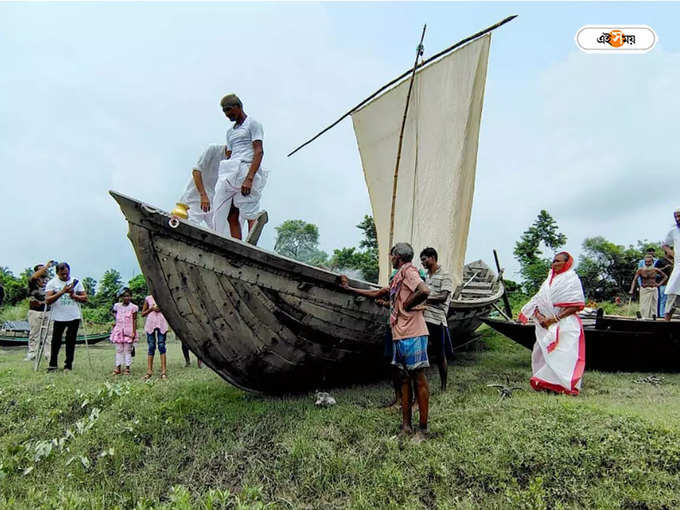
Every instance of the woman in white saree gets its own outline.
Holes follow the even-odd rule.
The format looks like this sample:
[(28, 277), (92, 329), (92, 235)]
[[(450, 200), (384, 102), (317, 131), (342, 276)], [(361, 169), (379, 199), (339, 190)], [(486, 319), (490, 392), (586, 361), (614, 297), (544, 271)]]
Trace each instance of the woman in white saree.
[(534, 320), (536, 340), (532, 355), (532, 376), (530, 383), (535, 390), (546, 390), (574, 395), (578, 395), (585, 366), (585, 339), (581, 319), (576, 313), (584, 308), (584, 296), (582, 286), (579, 278), (573, 269), (573, 258), (566, 251), (555, 255), (548, 278), (544, 281), (536, 295), (522, 308), (519, 319), (524, 324), (530, 319)]

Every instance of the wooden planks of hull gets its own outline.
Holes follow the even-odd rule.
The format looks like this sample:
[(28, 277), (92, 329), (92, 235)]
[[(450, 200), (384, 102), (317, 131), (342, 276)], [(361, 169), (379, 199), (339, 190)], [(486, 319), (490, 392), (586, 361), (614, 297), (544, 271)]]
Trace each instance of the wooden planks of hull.
[[(337, 274), (294, 261), (184, 222), (175, 229), (168, 227), (168, 215), (127, 197), (113, 193), (129, 224), (129, 236), (151, 291), (178, 337), (213, 370), (235, 386), (251, 391), (274, 393), (309, 390), (329, 385), (354, 383), (381, 375), (385, 364), (381, 359), (389, 311), (371, 300), (355, 296), (339, 287)], [(480, 260), (467, 267), (465, 273), (469, 281), (456, 298), (450, 309), (449, 322), (454, 338), (461, 341), (472, 333), (502, 293), (493, 273)], [(352, 286), (371, 289), (375, 285), (352, 280)]]

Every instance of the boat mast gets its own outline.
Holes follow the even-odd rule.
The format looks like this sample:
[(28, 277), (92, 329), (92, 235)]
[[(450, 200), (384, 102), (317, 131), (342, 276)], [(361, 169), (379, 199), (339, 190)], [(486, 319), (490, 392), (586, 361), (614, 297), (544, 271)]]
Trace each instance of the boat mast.
[[(334, 122), (322, 130), (313, 137), (302, 144), (289, 153), (287, 157), (291, 156), (299, 150), (307, 145), (332, 128), (351, 114), (384, 91), (410, 74), (413, 71), (410, 69), (385, 85), (355, 106)], [(418, 64), (418, 68), (422, 67), (467, 43), (485, 34), (490, 32), (514, 19), (518, 15), (512, 15), (472, 35), (467, 37)]]
[(405, 128), (412, 89), (418, 65), (418, 59), (423, 53), (423, 42), (426, 29), (426, 25), (424, 25), (420, 41), (417, 48), (414, 64), (412, 69), (403, 117), (400, 131), (393, 182), (392, 198), (391, 203), (390, 225), (389, 242), (388, 246), (391, 248), (393, 243), (395, 208), (398, 180), (399, 167), (403, 142), (403, 136)]

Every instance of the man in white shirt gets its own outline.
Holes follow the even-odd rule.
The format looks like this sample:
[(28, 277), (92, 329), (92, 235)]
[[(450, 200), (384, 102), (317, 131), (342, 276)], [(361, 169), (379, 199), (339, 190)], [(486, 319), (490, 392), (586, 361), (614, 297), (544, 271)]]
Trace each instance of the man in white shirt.
[(243, 220), (247, 220), (249, 227), (249, 242), (254, 237), (256, 220), (258, 230), (266, 221), (266, 211), (259, 211), (259, 202), (269, 173), (260, 166), (263, 158), (263, 128), (259, 122), (245, 114), (241, 100), (235, 95), (230, 93), (220, 101), (224, 114), (235, 124), (227, 132), (227, 147), (229, 158), (220, 162), (218, 179), (216, 183), (213, 214), (215, 229), (221, 233), (226, 233), (227, 222), (231, 236), (238, 239), (242, 239), (241, 224)]
[(46, 286), (46, 303), (51, 306), (51, 317), (54, 322), (48, 371), (55, 371), (57, 367), (57, 359), (62, 341), (62, 335), (66, 330), (66, 357), (64, 367), (65, 371), (72, 371), (77, 333), (81, 318), (81, 311), (78, 303), (87, 302), (87, 295), (81, 282), (70, 277), (70, 267), (65, 261), (56, 265), (57, 276), (49, 281)]
[(674, 228), (670, 230), (663, 245), (663, 249), (669, 258), (674, 258), (674, 267), (666, 285), (665, 292), (667, 296), (665, 307), (665, 320), (670, 322), (674, 307), (678, 304), (677, 299), (680, 292), (680, 207), (674, 211), (674, 217), (676, 224)]
[(229, 153), (225, 144), (211, 144), (201, 155), (192, 170), (192, 174), (187, 183), (180, 202), (189, 206), (188, 215), (188, 221), (203, 225), (213, 228), (213, 210), (212, 205), (217, 181), (220, 162), (228, 157)]

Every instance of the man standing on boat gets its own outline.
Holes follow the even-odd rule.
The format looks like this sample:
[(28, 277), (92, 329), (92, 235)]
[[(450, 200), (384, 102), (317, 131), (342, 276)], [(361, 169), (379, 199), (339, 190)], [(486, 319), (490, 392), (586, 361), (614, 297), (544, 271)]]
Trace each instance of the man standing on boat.
[(429, 388), (424, 369), (429, 366), (427, 352), (428, 332), (423, 313), (425, 306), (420, 306), (427, 298), (430, 292), (413, 263), (414, 250), (409, 243), (398, 243), (390, 249), (390, 258), (392, 265), (397, 271), (389, 287), (371, 291), (363, 291), (349, 287), (346, 278), (341, 280), (341, 286), (356, 293), (376, 298), (389, 295), (390, 303), (390, 326), (392, 331), (393, 347), (392, 364), (400, 370), (401, 378), (401, 399), (402, 419), (401, 432), (412, 433), (412, 404), (413, 400), (411, 388), (414, 387), (419, 410), (419, 422), (420, 428), (414, 439), (419, 441), (425, 438), (428, 430)]
[(426, 285), (430, 289), (430, 293), (425, 304), (424, 316), (429, 335), (429, 342), (434, 351), (438, 353), (438, 366), (440, 378), (441, 390), (445, 392), (447, 385), (448, 372), (447, 361), (447, 354), (452, 354), (452, 348), (450, 334), (448, 327), (447, 315), (454, 288), (450, 274), (444, 271), (438, 263), (438, 254), (434, 248), (426, 247), (420, 254), (420, 259), (423, 266), (427, 271)]
[(674, 217), (676, 224), (674, 228), (670, 230), (663, 245), (664, 252), (669, 257), (674, 259), (674, 266), (670, 277), (667, 283), (665, 291), (667, 298), (664, 312), (666, 321), (670, 321), (674, 308), (677, 304), (678, 293), (680, 295), (680, 207), (674, 211)]
[(188, 215), (188, 221), (203, 225), (213, 228), (213, 212), (212, 207), (218, 175), (220, 161), (229, 158), (229, 152), (225, 144), (211, 144), (201, 155), (192, 170), (192, 174), (179, 201), (189, 206)]
[[(666, 282), (666, 275), (661, 271), (653, 266), (654, 260), (652, 253), (647, 253), (644, 258), (644, 267), (637, 270), (634, 276), (629, 293), (633, 296), (636, 285), (640, 280), (640, 313), (642, 318), (651, 318), (657, 314), (658, 296), (658, 287)], [(657, 282), (657, 277), (661, 277), (661, 281)]]
[(267, 220), (267, 212), (258, 210), (263, 189), (267, 181), (268, 172), (260, 166), (264, 155), (263, 144), (263, 126), (244, 112), (241, 100), (234, 94), (229, 94), (221, 99), (221, 107), (226, 117), (235, 124), (227, 132), (227, 146), (229, 157), (220, 163), (214, 202), (214, 228), (221, 233), (226, 233), (226, 226), (228, 222), (231, 236), (238, 239), (242, 239), (241, 224), (246, 219), (249, 226), (249, 242), (253, 242), (255, 237), (259, 237), (262, 227)]

